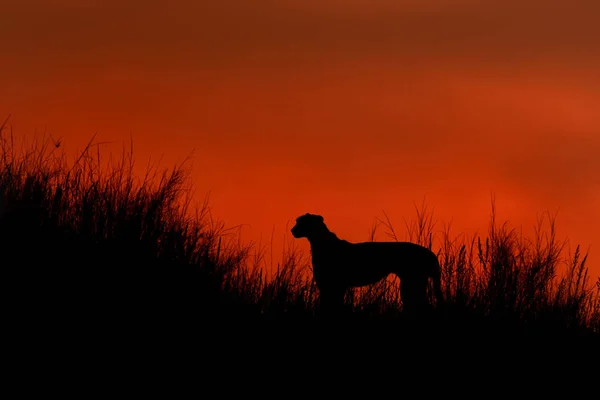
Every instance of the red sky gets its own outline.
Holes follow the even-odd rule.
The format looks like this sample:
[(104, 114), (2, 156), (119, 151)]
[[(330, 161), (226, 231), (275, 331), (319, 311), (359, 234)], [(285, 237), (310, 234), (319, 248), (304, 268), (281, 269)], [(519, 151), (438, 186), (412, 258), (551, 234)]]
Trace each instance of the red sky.
[(139, 164), (162, 156), (165, 168), (194, 153), (193, 178), (199, 196), (210, 191), (213, 213), (230, 225), (245, 224), (243, 239), (267, 240), (274, 228), (277, 253), (283, 237), (292, 240), (286, 225), (305, 212), (321, 213), (337, 235), (352, 240), (366, 240), (374, 219), (386, 212), (399, 230), (414, 214), (413, 204), (426, 200), (440, 222), (453, 220), (454, 232), (484, 232), (488, 223), (491, 193), (495, 194), (500, 218), (528, 228), (543, 211), (557, 212), (558, 235), (590, 249), (590, 267), (594, 275), (600, 275), (600, 26), (600, 4), (595, 0), (425, 0), (221, 0), (217, 2), (137, 0), (0, 0), (0, 120), (11, 113), (11, 126), (19, 136), (44, 131), (63, 138), (67, 151), (74, 151), (98, 132), (98, 140), (114, 142), (105, 151), (118, 151), (131, 134)]

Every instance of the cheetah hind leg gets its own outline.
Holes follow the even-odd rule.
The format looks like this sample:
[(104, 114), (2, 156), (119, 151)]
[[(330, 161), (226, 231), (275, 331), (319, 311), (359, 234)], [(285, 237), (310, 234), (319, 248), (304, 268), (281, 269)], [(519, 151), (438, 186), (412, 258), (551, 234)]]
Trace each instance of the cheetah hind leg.
[(424, 313), (428, 310), (429, 306), (427, 295), (428, 282), (427, 278), (411, 279), (400, 279), (400, 293), (403, 306), (403, 311), (408, 315), (420, 315)]

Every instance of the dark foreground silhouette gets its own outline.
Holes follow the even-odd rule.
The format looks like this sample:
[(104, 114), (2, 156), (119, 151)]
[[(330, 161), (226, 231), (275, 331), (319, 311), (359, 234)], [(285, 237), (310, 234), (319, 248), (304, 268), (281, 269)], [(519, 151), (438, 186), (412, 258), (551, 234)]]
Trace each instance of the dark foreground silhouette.
[(342, 311), (344, 295), (349, 288), (375, 284), (393, 273), (400, 278), (400, 293), (404, 310), (412, 314), (421, 313), (428, 309), (427, 287), (431, 278), (437, 303), (441, 304), (443, 297), (441, 287), (441, 274), (438, 258), (431, 250), (417, 244), (408, 242), (371, 242), (353, 243), (340, 239), (328, 229), (322, 216), (308, 213), (297, 218), (296, 223), (291, 232), (295, 238), (307, 238), (310, 244), (314, 278), (319, 289), (321, 305), (325, 313)]
[[(73, 163), (58, 153), (53, 143), (37, 141), (30, 149), (20, 147), (2, 134), (0, 140), (0, 261), (7, 314), (16, 317), (16, 323), (7, 324), (33, 335), (44, 335), (71, 327), (70, 332), (96, 332), (103, 330), (122, 333), (143, 326), (143, 332), (204, 333), (226, 324), (260, 321), (290, 322), (301, 328), (323, 320), (316, 318), (319, 295), (318, 282), (342, 276), (348, 286), (378, 281), (361, 288), (351, 287), (341, 301), (335, 281), (332, 302), (337, 306), (342, 300), (349, 322), (383, 327), (391, 337), (415, 330), (443, 337), (460, 331), (467, 337), (504, 337), (507, 333), (537, 337), (556, 334), (593, 335), (600, 331), (600, 318), (597, 286), (587, 277), (586, 256), (578, 251), (564, 257), (551, 229), (546, 240), (538, 242), (522, 239), (516, 231), (492, 221), (487, 237), (464, 241), (443, 238), (434, 247), (441, 266), (441, 288), (444, 308), (434, 307), (426, 321), (416, 322), (406, 316), (402, 303), (411, 304), (411, 286), (407, 287), (401, 302), (397, 295), (403, 291), (382, 277), (402, 264), (408, 268), (398, 275), (420, 270), (436, 277), (437, 262), (429, 252), (411, 245), (389, 247), (385, 244), (351, 246), (347, 249), (375, 248), (382, 262), (372, 264), (370, 251), (342, 253), (353, 262), (324, 264), (338, 266), (342, 264), (380, 266), (364, 276), (365, 269), (349, 268), (350, 274), (329, 274), (317, 265), (314, 278), (308, 261), (298, 250), (284, 247), (282, 260), (268, 276), (260, 249), (244, 243), (211, 217), (206, 203), (192, 210), (188, 201), (187, 171), (182, 165), (161, 173), (153, 169), (142, 179), (135, 175), (131, 153), (105, 162), (97, 156), (92, 142)], [(406, 247), (427, 262), (404, 265), (396, 249)], [(420, 274), (414, 287), (414, 307), (423, 305), (423, 278)], [(322, 329), (304, 337), (322, 337)], [(311, 233), (297, 228), (296, 235)], [(341, 336), (331, 335), (332, 342)], [(409, 274), (404, 281), (412, 282)]]

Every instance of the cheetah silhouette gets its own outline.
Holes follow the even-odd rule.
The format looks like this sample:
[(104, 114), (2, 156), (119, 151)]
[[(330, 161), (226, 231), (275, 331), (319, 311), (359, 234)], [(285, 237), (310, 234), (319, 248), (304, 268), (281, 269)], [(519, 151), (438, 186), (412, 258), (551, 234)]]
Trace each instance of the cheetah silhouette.
[(393, 273), (400, 278), (400, 292), (403, 308), (408, 313), (422, 312), (429, 306), (427, 298), (428, 279), (432, 279), (436, 301), (439, 305), (443, 298), (441, 289), (439, 261), (435, 253), (423, 246), (409, 242), (369, 242), (353, 243), (340, 239), (328, 229), (322, 216), (308, 213), (297, 218), (295, 226), (290, 231), (295, 238), (307, 238), (310, 244), (314, 279), (318, 287), (321, 312), (335, 312), (341, 310), (345, 293), (348, 288), (365, 286), (376, 283)]

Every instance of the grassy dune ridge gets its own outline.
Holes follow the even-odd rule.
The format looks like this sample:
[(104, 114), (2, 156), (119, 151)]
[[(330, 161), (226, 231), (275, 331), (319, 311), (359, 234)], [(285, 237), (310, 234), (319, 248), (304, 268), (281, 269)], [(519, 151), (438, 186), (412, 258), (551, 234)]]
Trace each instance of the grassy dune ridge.
[[(212, 218), (208, 200), (196, 205), (192, 203), (193, 191), (185, 163), (163, 170), (150, 166), (145, 176), (135, 176), (132, 151), (124, 151), (118, 158), (103, 158), (93, 140), (70, 162), (58, 143), (46, 137), (19, 146), (5, 122), (0, 138), (0, 262), (5, 275), (10, 277), (11, 303), (23, 318), (58, 321), (67, 317), (107, 321), (171, 320), (200, 326), (209, 319), (310, 321), (314, 319), (318, 293), (312, 279), (307, 255), (297, 250), (292, 240), (283, 250), (282, 261), (271, 276), (265, 273), (266, 251), (251, 243), (241, 243), (236, 230)], [(430, 212), (423, 206), (407, 227), (411, 240), (430, 247), (439, 254), (443, 270), (444, 305), (436, 305), (431, 317), (438, 323), (453, 327), (498, 327), (520, 331), (600, 333), (600, 278), (588, 276), (588, 255), (578, 247), (571, 253), (556, 235), (552, 215), (540, 219), (533, 238), (524, 237), (518, 230), (496, 220), (493, 206), (487, 236), (452, 236), (448, 230), (437, 232)], [(397, 280), (388, 279), (370, 287), (348, 291), (346, 299), (351, 321), (404, 321)], [(383, 226), (393, 241), (396, 235), (392, 223), (387, 219), (375, 223), (372, 234)]]

